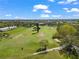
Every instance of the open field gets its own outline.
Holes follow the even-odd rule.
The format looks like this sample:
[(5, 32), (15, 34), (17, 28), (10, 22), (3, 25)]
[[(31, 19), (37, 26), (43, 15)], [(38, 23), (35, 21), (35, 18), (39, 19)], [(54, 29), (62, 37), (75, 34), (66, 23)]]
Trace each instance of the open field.
[(13, 30), (9, 31), (6, 31), (10, 34), (10, 38), (4, 39), (0, 39), (1, 40), (0, 43), (0, 59), (67, 59), (61, 55), (60, 55), (58, 51), (53, 51), (46, 54), (42, 54), (34, 56), (28, 56), (36, 52), (37, 49), (41, 47), (40, 46), (39, 42), (42, 40), (48, 40), (48, 44), (49, 42), (48, 47), (49, 48), (59, 47), (58, 46), (58, 44), (53, 40), (52, 39), (53, 33), (54, 35), (56, 31), (56, 27), (41, 26), (41, 28), (40, 32), (36, 34), (31, 34), (33, 33), (32, 28), (19, 27)]

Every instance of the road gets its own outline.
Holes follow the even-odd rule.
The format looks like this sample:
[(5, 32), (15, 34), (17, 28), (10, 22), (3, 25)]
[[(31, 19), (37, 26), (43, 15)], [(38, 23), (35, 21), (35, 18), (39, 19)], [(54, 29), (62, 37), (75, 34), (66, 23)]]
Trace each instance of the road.
[[(57, 50), (61, 50), (67, 46), (68, 45), (62, 45), (62, 46), (54, 48), (48, 49), (44, 51), (33, 53), (31, 56), (37, 55), (43, 53), (52, 51)], [(79, 55), (79, 47), (75, 46), (72, 46), (77, 50), (77, 51)]]
[(67, 46), (65, 45), (62, 46), (54, 48), (48, 49), (44, 51), (33, 53), (32, 56), (37, 55), (43, 53), (52, 51), (57, 50), (61, 50)]

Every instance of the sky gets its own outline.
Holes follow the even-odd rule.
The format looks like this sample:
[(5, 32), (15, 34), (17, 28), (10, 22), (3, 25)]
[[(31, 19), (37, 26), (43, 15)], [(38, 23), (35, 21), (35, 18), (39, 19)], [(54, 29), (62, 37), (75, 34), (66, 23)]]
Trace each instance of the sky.
[(79, 0), (0, 0), (0, 19), (79, 19)]

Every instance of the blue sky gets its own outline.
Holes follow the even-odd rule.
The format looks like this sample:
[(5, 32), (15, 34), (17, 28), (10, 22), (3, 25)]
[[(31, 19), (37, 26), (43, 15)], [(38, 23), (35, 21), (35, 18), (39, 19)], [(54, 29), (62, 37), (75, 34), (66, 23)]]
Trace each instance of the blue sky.
[(79, 0), (0, 0), (0, 19), (79, 19)]

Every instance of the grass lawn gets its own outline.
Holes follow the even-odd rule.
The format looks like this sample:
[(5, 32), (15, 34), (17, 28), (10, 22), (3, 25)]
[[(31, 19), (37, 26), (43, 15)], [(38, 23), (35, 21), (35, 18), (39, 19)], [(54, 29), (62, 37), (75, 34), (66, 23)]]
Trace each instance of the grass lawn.
[[(51, 27), (45, 26), (41, 27), (41, 28), (40, 32), (36, 34), (32, 34), (33, 32), (32, 33), (32, 28), (28, 28), (20, 27), (16, 29), (9, 31), (7, 32), (10, 33), (10, 37), (12, 38), (5, 39), (1, 39), (0, 44), (0, 59), (67, 59), (61, 55), (60, 55), (58, 51), (53, 51), (46, 54), (43, 54), (34, 56), (30, 56), (28, 55), (35, 53), (33, 52), (37, 52), (36, 51), (40, 46), (39, 41), (44, 40), (48, 40), (49, 46), (48, 44), (48, 48), (53, 48), (58, 46), (58, 44), (53, 40), (52, 39), (53, 33), (54, 35), (56, 31), (56, 27)], [(22, 47), (23, 49), (24, 50), (21, 49)]]

